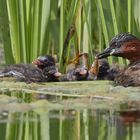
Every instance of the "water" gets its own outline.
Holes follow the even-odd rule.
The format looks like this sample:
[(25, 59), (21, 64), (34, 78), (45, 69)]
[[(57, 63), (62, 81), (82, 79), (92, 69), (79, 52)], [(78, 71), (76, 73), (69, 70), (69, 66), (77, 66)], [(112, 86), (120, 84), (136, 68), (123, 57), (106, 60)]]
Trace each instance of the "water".
[[(0, 134), (1, 140), (137, 140), (139, 139), (140, 123), (139, 124), (140, 113), (139, 111), (125, 112), (117, 113), (107, 110), (96, 110), (85, 109), (81, 110), (65, 110), (51, 111), (47, 111), (47, 110), (41, 113), (37, 113), (33, 111), (25, 112), (19, 112), (9, 113), (5, 112), (1, 113), (0, 126)], [(126, 113), (128, 115), (123, 115)]]
[[(1, 89), (0, 100), (0, 140), (138, 140), (140, 136), (140, 123), (139, 94), (139, 89), (133, 89), (133, 95), (130, 88), (124, 89), (119, 87), (119, 93), (116, 87), (112, 89), (107, 84), (104, 89), (98, 88), (95, 93), (95, 88), (91, 89), (87, 88), (87, 93), (83, 94), (79, 94), (79, 92), (84, 91), (83, 84), (80, 88), (80, 91), (75, 91), (75, 86), (78, 90), (77, 86), (69, 84), (64, 86), (67, 88), (60, 88), (62, 85), (53, 84), (53, 89), (51, 93), (51, 84), (49, 87), (45, 85), (43, 89), (35, 85), (27, 85), (17, 86), (17, 83), (14, 83), (10, 89), (6, 87), (7, 85), (3, 84)], [(37, 93), (37, 91), (49, 93), (49, 95)], [(106, 90), (108, 93), (99, 94), (99, 92), (102, 92)], [(65, 93), (61, 96), (59, 95), (62, 90)], [(94, 85), (86, 85), (84, 82), (84, 87), (92, 86)], [(59, 88), (59, 92), (57, 92), (57, 85)], [(18, 90), (16, 92), (15, 90), (16, 85)], [(21, 88), (21, 92), (19, 92), (19, 88)], [(24, 92), (28, 90), (28, 93)], [(94, 90), (95, 94), (92, 93)], [(120, 91), (123, 90), (123, 93)], [(131, 99), (130, 101), (129, 96)]]

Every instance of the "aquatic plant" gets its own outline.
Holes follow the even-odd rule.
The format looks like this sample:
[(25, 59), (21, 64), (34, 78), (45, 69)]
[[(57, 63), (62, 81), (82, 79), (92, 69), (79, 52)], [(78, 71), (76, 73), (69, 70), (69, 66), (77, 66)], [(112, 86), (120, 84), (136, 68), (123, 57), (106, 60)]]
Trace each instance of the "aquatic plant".
[[(0, 8), (0, 25), (2, 33), (3, 42), (4, 46), (5, 58), (6, 63), (18, 63), (23, 62), (28, 63), (30, 62), (39, 55), (44, 54), (51, 54), (57, 56), (57, 62), (59, 62), (61, 71), (65, 71), (67, 63), (69, 59), (74, 57), (81, 52), (85, 52), (90, 54), (90, 62), (94, 60), (94, 55), (98, 52), (104, 49), (108, 44), (111, 38), (116, 34), (123, 32), (130, 32), (134, 35), (139, 36), (140, 25), (139, 8), (140, 2), (137, 0), (132, 1), (132, 0), (123, 1), (121, 0), (105, 0), (70, 0), (34, 0), (30, 1), (26, 0), (22, 1), (14, 0), (0, 0), (1, 3)], [(119, 63), (123, 64), (127, 63), (121, 59), (117, 60), (116, 58), (109, 58), (110, 62), (118, 61)]]

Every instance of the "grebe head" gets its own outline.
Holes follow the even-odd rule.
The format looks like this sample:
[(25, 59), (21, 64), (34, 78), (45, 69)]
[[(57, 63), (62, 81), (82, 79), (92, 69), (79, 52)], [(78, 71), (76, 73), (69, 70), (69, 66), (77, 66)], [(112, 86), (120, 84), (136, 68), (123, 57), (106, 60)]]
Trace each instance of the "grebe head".
[(34, 65), (37, 65), (37, 67), (43, 70), (44, 68), (52, 66), (55, 66), (55, 60), (52, 56), (48, 55), (43, 55), (45, 56), (40, 56), (35, 60), (32, 62)]
[(124, 33), (117, 35), (110, 41), (109, 46), (110, 47), (107, 47), (104, 51), (100, 53), (96, 56), (98, 59), (105, 58), (112, 55), (112, 56), (116, 56), (125, 58), (129, 60), (131, 61), (129, 62), (134, 62), (140, 59), (140, 40), (136, 37), (133, 35), (129, 33)]

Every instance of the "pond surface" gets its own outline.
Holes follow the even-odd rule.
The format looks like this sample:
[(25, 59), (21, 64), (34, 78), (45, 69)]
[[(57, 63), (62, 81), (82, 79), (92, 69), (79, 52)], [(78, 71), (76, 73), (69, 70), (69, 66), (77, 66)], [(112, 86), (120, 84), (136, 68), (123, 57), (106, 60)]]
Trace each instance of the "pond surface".
[(110, 83), (106, 82), (92, 82), (86, 83), (82, 82), (72, 83), (50, 83), (41, 85), (35, 84), (16, 83), (6, 82), (2, 82), (0, 85), (1, 94), (0, 95), (0, 140), (138, 140), (140, 136), (140, 105), (139, 88), (133, 88), (113, 87)]
[(43, 110), (45, 111), (41, 113), (33, 112), (35, 111), (23, 112), (16, 112), (12, 113), (5, 112), (1, 113), (0, 126), (0, 132), (1, 140), (57, 140), (137, 140), (139, 139), (140, 131), (140, 125), (139, 120), (140, 116), (140, 112), (138, 111), (116, 113), (108, 110), (96, 110), (85, 109), (81, 110), (63, 110), (51, 111)]

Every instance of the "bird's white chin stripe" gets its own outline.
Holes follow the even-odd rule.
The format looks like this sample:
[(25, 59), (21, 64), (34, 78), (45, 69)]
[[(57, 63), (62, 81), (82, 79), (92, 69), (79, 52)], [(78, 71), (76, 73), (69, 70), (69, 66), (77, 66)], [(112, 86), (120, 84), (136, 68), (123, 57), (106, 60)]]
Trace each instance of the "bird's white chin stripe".
[(111, 56), (115, 51), (115, 49), (112, 49), (110, 53)]

